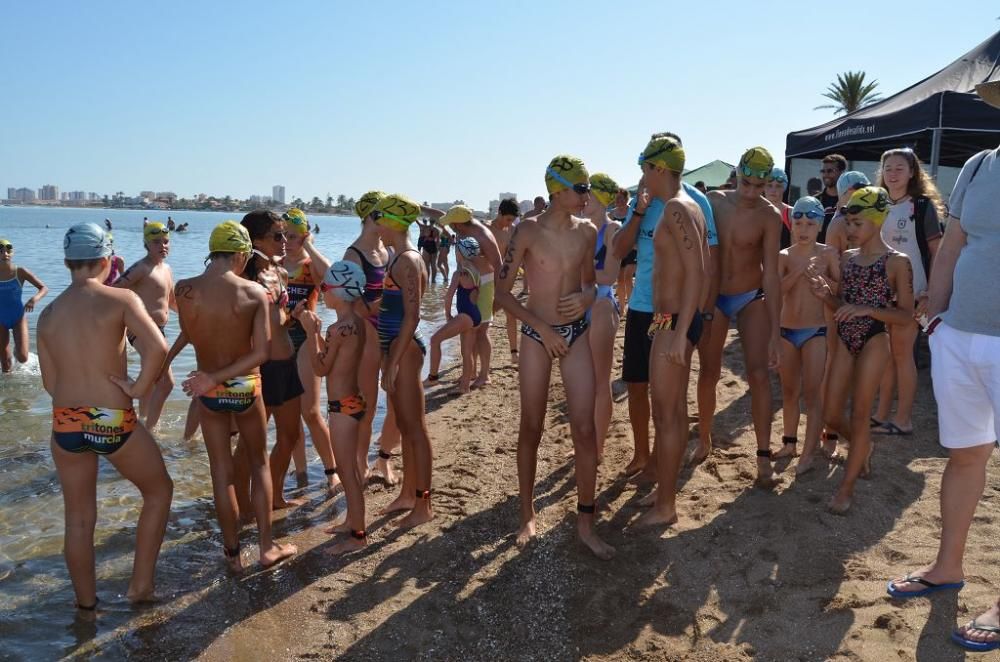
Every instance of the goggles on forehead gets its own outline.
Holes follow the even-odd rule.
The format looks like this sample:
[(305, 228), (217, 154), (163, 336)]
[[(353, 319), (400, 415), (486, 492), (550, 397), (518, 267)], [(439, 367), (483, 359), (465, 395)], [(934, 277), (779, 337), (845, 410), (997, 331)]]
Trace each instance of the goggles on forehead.
[(766, 169), (754, 169), (748, 164), (740, 164), (737, 169), (743, 176), (750, 177), (757, 177), (763, 179), (765, 179), (769, 177), (772, 171), (770, 168)]
[(590, 192), (591, 188), (590, 184), (579, 183), (575, 184), (571, 182), (554, 170), (553, 168), (549, 167), (546, 171), (551, 177), (568, 188), (579, 194), (586, 194)]

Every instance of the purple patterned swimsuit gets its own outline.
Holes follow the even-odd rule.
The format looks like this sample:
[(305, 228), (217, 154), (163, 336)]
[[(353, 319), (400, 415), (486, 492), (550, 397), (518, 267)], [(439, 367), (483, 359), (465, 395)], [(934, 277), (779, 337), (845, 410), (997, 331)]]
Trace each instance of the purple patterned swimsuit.
[[(841, 286), (842, 298), (845, 304), (849, 304), (877, 308), (889, 308), (893, 299), (893, 295), (885, 266), (892, 253), (886, 253), (878, 258), (875, 262), (866, 266), (856, 263), (858, 255), (852, 256), (843, 268)], [(871, 338), (887, 331), (884, 323), (869, 316), (863, 316), (837, 323), (837, 333), (853, 356), (857, 357)]]

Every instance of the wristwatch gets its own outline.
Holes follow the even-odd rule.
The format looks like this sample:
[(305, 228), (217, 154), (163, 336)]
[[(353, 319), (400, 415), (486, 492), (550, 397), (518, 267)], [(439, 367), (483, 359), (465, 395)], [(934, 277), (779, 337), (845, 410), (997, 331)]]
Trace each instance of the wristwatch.
[(710, 312), (705, 312), (707, 313), (702, 313), (702, 319), (705, 321), (709, 321), (709, 322), (714, 320), (714, 313)]

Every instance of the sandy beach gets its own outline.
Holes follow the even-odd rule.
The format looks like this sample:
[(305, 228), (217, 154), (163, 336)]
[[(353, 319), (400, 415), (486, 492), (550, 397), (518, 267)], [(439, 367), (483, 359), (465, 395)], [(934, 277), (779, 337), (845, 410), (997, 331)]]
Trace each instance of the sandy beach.
[[(367, 550), (344, 557), (328, 556), (329, 538), (321, 529), (333, 510), (316, 485), (305, 490), (309, 504), (278, 519), (275, 532), (297, 543), (301, 555), (271, 571), (252, 570), (238, 579), (224, 575), (217, 536), (208, 532), (172, 539), (161, 558), (160, 589), (167, 599), (109, 630), (100, 625), (74, 654), (112, 658), (236, 660), (262, 659), (599, 660), (960, 660), (965, 655), (947, 639), (956, 622), (979, 614), (995, 597), (1000, 584), (995, 527), (1000, 515), (1000, 467), (994, 458), (985, 496), (976, 515), (966, 556), (966, 589), (898, 603), (885, 596), (885, 581), (933, 559), (939, 530), (938, 490), (946, 456), (937, 443), (935, 413), (927, 369), (921, 369), (914, 435), (876, 440), (873, 480), (860, 483), (855, 507), (845, 518), (828, 514), (824, 507), (843, 470), (832, 464), (795, 481), (792, 468), (779, 464), (786, 481), (773, 493), (753, 489), (754, 463), (747, 390), (735, 331), (731, 331), (720, 388), (715, 450), (702, 467), (683, 473), (679, 524), (663, 532), (634, 529), (641, 510), (636, 502), (650, 490), (617, 477), (632, 455), (626, 402), (617, 403), (599, 484), (600, 534), (618, 550), (610, 562), (595, 560), (574, 538), (575, 494), (569, 433), (556, 370), (538, 475), (539, 540), (521, 552), (514, 544), (517, 516), (515, 451), (518, 420), (517, 373), (507, 362), (506, 334), (494, 329), (495, 370), (491, 387), (460, 397), (447, 392), (458, 369), (442, 371), (444, 385), (428, 393), (428, 420), (435, 451), (435, 522), (400, 533), (386, 517), (374, 517)], [(193, 554), (204, 559), (204, 571), (196, 576), (171, 570), (171, 557)], [(370, 514), (390, 501), (395, 492), (378, 486), (368, 491)], [(256, 561), (252, 530), (244, 534), (244, 560)], [(778, 383), (775, 376), (775, 449), (781, 434)], [(692, 378), (688, 410), (696, 411)]]

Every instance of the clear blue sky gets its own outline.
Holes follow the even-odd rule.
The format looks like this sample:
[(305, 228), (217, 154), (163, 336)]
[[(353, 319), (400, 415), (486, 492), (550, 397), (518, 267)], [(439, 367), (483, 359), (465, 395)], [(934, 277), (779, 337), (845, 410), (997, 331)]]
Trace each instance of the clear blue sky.
[(881, 91), (892, 94), (942, 67), (1000, 29), (996, 3), (931, 1), (842, 3), (768, 2), (692, 2), (680, 8), (662, 0), (613, 3), (584, 1), (426, 2), (202, 2), (14, 2), (4, 5), (0, 54), (5, 80), (0, 110), (0, 187), (55, 184), (66, 190), (137, 193), (145, 189), (238, 196), (269, 193), (273, 184), (285, 184), (289, 196), (358, 195), (371, 188), (402, 192), (420, 200), (445, 201), (462, 198), (481, 209), (502, 190), (527, 198), (542, 192), (544, 167), (553, 155), (566, 152), (581, 156), (592, 171), (606, 171), (625, 185), (637, 179), (636, 157), (653, 131), (672, 130), (683, 137), (690, 167), (718, 158), (733, 162), (744, 148), (761, 143), (781, 159), (787, 132), (827, 121), (831, 111), (813, 111), (836, 73), (860, 68), (879, 80)]

